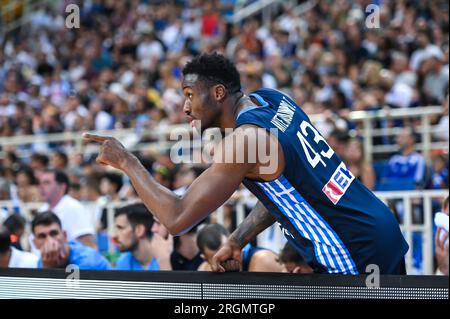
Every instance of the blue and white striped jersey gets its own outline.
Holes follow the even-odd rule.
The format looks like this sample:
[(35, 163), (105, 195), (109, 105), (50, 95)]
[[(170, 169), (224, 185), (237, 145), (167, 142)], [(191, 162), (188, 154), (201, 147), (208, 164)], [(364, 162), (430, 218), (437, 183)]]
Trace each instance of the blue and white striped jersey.
[(250, 95), (259, 102), (260, 106), (243, 110), (236, 119), (237, 126), (251, 124), (269, 130), (276, 128), (277, 136), (285, 157), (285, 168), (281, 176), (271, 182), (261, 182), (244, 178), (243, 184), (253, 192), (280, 224), (288, 241), (295, 246), (315, 272), (324, 273), (357, 274), (366, 272), (366, 265), (377, 264), (382, 274), (391, 274), (396, 272), (409, 247), (402, 235), (398, 224), (390, 210), (370, 191), (358, 181), (311, 123), (307, 116), (290, 97), (278, 91), (270, 89), (260, 89)]

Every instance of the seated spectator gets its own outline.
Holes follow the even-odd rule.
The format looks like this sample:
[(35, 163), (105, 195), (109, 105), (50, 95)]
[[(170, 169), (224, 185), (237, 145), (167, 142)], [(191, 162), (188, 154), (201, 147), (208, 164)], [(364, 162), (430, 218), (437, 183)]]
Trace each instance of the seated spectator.
[(427, 188), (432, 189), (449, 189), (449, 176), (448, 161), (448, 157), (444, 154), (437, 154), (432, 157), (432, 164), (429, 183)]
[[(123, 185), (122, 175), (114, 172), (107, 172), (100, 177), (100, 184), (99, 188), (102, 195), (102, 200), (105, 202), (117, 202), (121, 200), (120, 195), (119, 197), (119, 192)], [(108, 225), (107, 210), (103, 209), (101, 213), (99, 225), (96, 225), (98, 230), (102, 231), (107, 229)]]
[[(0, 201), (9, 201), (11, 198), (10, 193), (10, 184), (5, 178), (1, 177), (0, 177)], [(7, 218), (9, 214), (9, 211), (7, 207), (4, 207), (0, 206), (0, 222), (4, 222), (2, 221)]]
[(201, 256), (201, 252), (197, 245), (197, 226), (191, 229), (186, 233), (180, 236), (174, 237), (174, 249), (172, 253), (170, 258), (173, 271), (174, 270), (189, 270), (193, 271), (198, 269), (198, 267), (202, 264), (203, 260)]
[(15, 177), (15, 181), (17, 188), (17, 194), (19, 198), (22, 202), (41, 202), (42, 200), (38, 188), (38, 182), (32, 170), (28, 167), (23, 167), (17, 172)]
[(26, 219), (20, 215), (20, 214), (15, 213), (17, 214), (12, 214), (5, 219), (3, 223), (3, 226), (10, 232), (11, 236), (11, 243), (13, 247), (19, 250), (23, 250), (21, 244), (21, 239), (25, 231)]
[(365, 185), (368, 189), (373, 190), (375, 186), (375, 173), (373, 167), (364, 161), (364, 155), (362, 143), (358, 139), (354, 138), (348, 142), (347, 147), (345, 153), (344, 160), (348, 168), (353, 174), (357, 178)]
[(327, 141), (330, 146), (340, 158), (344, 158), (345, 156), (347, 147), (350, 140), (350, 137), (347, 131), (336, 129), (329, 134)]
[(397, 137), (397, 141), (400, 151), (399, 153), (390, 158), (384, 176), (384, 184), (390, 184), (389, 187), (393, 187), (397, 190), (407, 190), (420, 189), (424, 187), (426, 171), (426, 163), (424, 157), (419, 153), (415, 151), (416, 139), (416, 134), (413, 129), (409, 127), (405, 127)]
[[(384, 190), (405, 190), (424, 189), (426, 181), (426, 170), (427, 172), (426, 162), (423, 156), (415, 150), (417, 139), (417, 133), (410, 127), (405, 127), (397, 137), (397, 142), (400, 152), (389, 159), (385, 174), (382, 183)], [(422, 236), (420, 232), (413, 232), (413, 243), (412, 247), (413, 261), (413, 269), (419, 273), (422, 271)], [(412, 199), (412, 219), (413, 223), (423, 223), (423, 206), (420, 199)], [(405, 209), (403, 200), (394, 200), (389, 204), (394, 206), (394, 211), (401, 222), (404, 218)]]
[[(436, 253), (437, 267), (436, 274), (440, 275), (444, 275), (449, 276), (449, 251), (448, 234), (448, 230), (439, 227), (435, 237), (436, 250), (435, 255)], [(448, 226), (449, 204), (449, 196), (444, 201), (442, 208), (442, 213), (447, 215), (447, 228)]]
[[(200, 250), (197, 246), (197, 227), (194, 227), (186, 233), (180, 236), (174, 237), (174, 250), (171, 255), (171, 264), (173, 270), (197, 270), (200, 265), (203, 261)], [(180, 196), (183, 196), (191, 184), (204, 170), (200, 167), (184, 165), (181, 165), (175, 174), (173, 183), (174, 193)]]
[(56, 151), (51, 158), (51, 166), (55, 169), (61, 170), (65, 170), (67, 169), (69, 164), (69, 160), (67, 154), (61, 151)]
[(170, 255), (173, 249), (173, 242), (171, 236), (163, 237), (158, 233), (152, 232), (154, 221), (153, 216), (142, 203), (139, 203), (126, 206), (118, 209), (115, 215), (115, 219), (116, 233), (114, 239), (122, 253), (115, 265), (115, 270), (171, 270)]
[(112, 268), (110, 264), (102, 255), (92, 248), (84, 245), (74, 240), (67, 241), (67, 233), (62, 228), (61, 221), (56, 214), (49, 211), (38, 214), (34, 219), (31, 226), (34, 237), (33, 241), (35, 246), (40, 250), (41, 256), (38, 262), (38, 268), (64, 268), (70, 264), (75, 265), (84, 270), (109, 270)]
[(33, 254), (26, 252), (21, 251), (15, 248), (12, 244), (11, 238), (11, 234), (7, 228), (0, 225), (0, 268), (36, 268), (38, 263), (38, 257)]
[[(201, 255), (204, 261), (197, 270), (204, 271), (211, 271), (210, 263), (215, 254), (226, 241), (229, 233), (222, 225), (216, 224), (208, 224), (199, 231), (197, 239), (197, 244), (201, 252)], [(277, 255), (271, 251), (263, 248), (255, 247), (249, 244), (243, 248), (241, 257), (242, 271), (259, 272), (280, 272), (282, 269), (277, 260)]]
[(30, 166), (33, 171), (34, 170), (36, 177), (38, 173), (47, 169), (50, 161), (48, 157), (44, 154), (39, 153), (35, 153), (31, 155), (30, 160)]
[(94, 229), (91, 217), (82, 204), (74, 198), (68, 195), (70, 183), (67, 175), (61, 170), (43, 170), (39, 175), (39, 189), (43, 198), (47, 202), (39, 211), (53, 211), (61, 221), (63, 230), (66, 232), (69, 241), (77, 240), (84, 244), (96, 248), (94, 237)]
[(283, 272), (295, 273), (299, 273), (304, 274), (313, 273), (313, 269), (305, 262), (303, 258), (294, 247), (290, 243), (286, 243), (279, 255), (279, 261), (283, 266)]

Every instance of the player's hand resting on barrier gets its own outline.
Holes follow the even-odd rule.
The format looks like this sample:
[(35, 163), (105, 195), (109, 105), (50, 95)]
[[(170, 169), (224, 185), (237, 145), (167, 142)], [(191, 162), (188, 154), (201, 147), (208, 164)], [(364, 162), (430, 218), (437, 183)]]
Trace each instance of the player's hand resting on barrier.
[(125, 166), (127, 157), (131, 155), (117, 139), (113, 137), (94, 135), (95, 134), (84, 133), (83, 137), (85, 140), (94, 142), (101, 143), (101, 147), (98, 155), (96, 159), (97, 163), (104, 165), (109, 165), (115, 168), (122, 170)]
[(241, 249), (237, 243), (232, 240), (228, 239), (226, 243), (221, 247), (213, 257), (211, 263), (211, 267), (212, 271), (216, 272), (235, 271), (241, 271)]

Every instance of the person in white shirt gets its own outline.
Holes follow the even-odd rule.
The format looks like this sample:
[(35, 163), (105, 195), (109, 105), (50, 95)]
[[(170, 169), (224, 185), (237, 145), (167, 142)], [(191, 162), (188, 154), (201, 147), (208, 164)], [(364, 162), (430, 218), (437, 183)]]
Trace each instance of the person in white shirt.
[(42, 172), (38, 175), (39, 183), (39, 188), (42, 198), (47, 202), (39, 210), (40, 212), (51, 211), (55, 213), (60, 219), (62, 223), (62, 227), (67, 233), (68, 240), (76, 240), (86, 245), (96, 248), (94, 237), (95, 232), (94, 227), (88, 212), (80, 202), (68, 194), (70, 182), (66, 174), (62, 171), (49, 169)]
[(11, 236), (10, 232), (3, 226), (0, 226), (0, 268), (37, 268), (38, 261), (38, 257), (31, 253), (25, 252), (12, 247)]

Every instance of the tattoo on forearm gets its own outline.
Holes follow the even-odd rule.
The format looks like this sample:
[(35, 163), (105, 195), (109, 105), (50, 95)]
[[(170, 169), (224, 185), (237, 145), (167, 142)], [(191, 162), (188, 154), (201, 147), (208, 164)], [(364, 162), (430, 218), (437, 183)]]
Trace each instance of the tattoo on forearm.
[(251, 240), (257, 235), (275, 222), (275, 219), (264, 206), (259, 200), (257, 204), (254, 208), (250, 213), (239, 226), (232, 234), (229, 238), (238, 243), (241, 248), (243, 247)]

